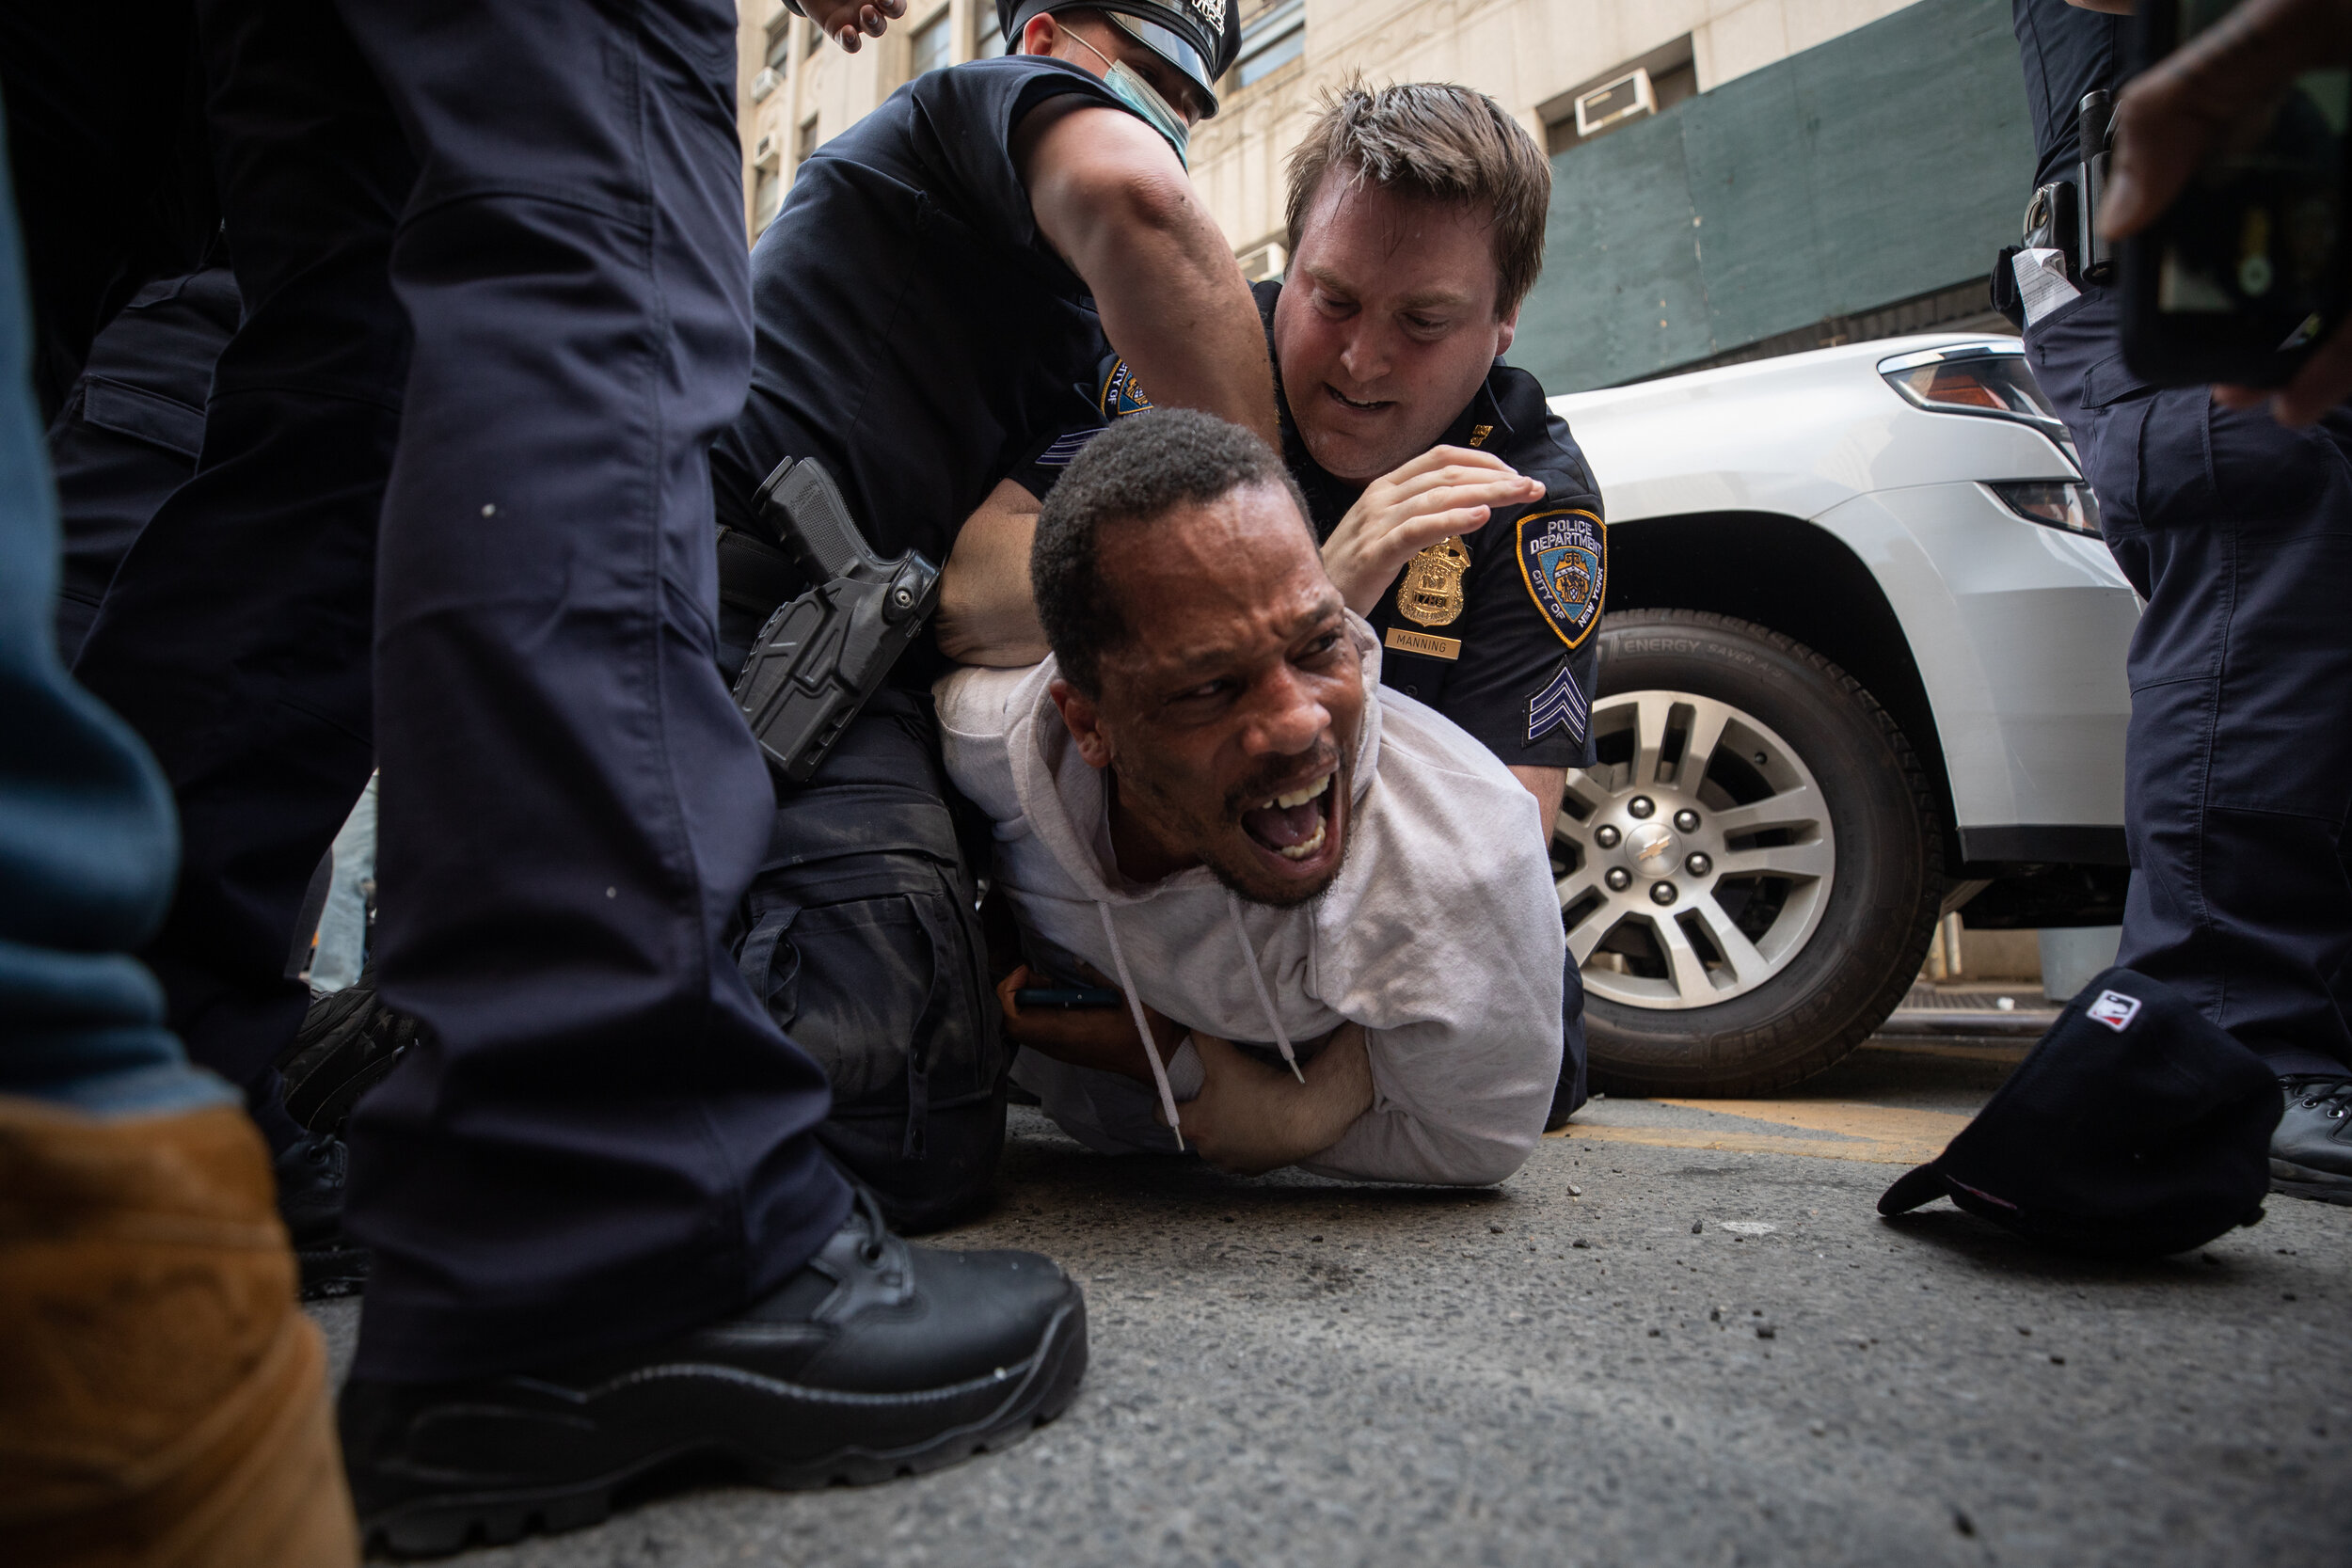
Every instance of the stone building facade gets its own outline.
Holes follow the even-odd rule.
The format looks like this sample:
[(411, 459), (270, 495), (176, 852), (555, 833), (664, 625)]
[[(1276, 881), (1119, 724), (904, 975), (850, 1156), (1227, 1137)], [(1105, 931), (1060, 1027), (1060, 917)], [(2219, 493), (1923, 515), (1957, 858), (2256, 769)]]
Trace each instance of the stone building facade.
[[(2023, 204), (2033, 158), (2005, 0), (1244, 0), (1244, 49), (1221, 86), (1223, 112), (1194, 134), (1193, 177), (1252, 277), (1282, 268), (1283, 161), (1327, 89), (1348, 80), (1456, 80), (1493, 95), (1553, 152), (1555, 192), (1545, 277), (1527, 305), (1514, 356), (1560, 392), (1836, 341), (1932, 326), (1990, 327), (1981, 277)], [(1002, 51), (988, 0), (917, 0), (886, 37), (847, 56), (773, 0), (744, 0), (740, 47), (747, 223), (755, 236), (780, 203), (798, 161), (921, 71)]]

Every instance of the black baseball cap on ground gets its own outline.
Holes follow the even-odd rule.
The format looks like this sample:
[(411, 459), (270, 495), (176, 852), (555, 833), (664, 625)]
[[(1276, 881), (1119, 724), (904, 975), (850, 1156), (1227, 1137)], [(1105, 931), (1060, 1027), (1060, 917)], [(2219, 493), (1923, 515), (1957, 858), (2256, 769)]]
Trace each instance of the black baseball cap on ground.
[(1021, 31), (1037, 15), (1084, 8), (1100, 12), (1190, 79), (1201, 99), (1203, 119), (1216, 114), (1216, 79), (1231, 67), (1239, 48), (1238, 0), (996, 0), (997, 18), (1009, 49), (1018, 49)]
[(1947, 1196), (1960, 1208), (2036, 1242), (2075, 1252), (2151, 1258), (2184, 1251), (2260, 1218), (2268, 1184), (2268, 1143), (2284, 1105), (2276, 1076), (2258, 1057), (2165, 985), (2118, 967), (2091, 980), (1978, 1115), (1936, 1160), (1904, 1175), (1880, 1197), (1878, 1212), (1892, 1216)]

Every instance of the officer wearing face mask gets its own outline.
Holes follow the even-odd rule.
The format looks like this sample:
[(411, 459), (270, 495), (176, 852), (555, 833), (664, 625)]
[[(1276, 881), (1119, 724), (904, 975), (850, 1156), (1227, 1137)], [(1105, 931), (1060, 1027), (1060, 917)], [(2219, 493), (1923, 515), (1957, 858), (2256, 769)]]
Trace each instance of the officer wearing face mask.
[[(1239, 47), (1231, 0), (1003, 0), (998, 17), (1018, 53), (925, 73), (800, 165), (788, 199), (754, 251), (755, 369), (746, 407), (712, 449), (722, 586), (721, 658), (732, 679), (767, 614), (807, 586), (756, 505), (757, 489), (784, 459), (818, 459), (879, 555), (919, 551), (936, 564), (1073, 382), (1089, 376), (1106, 337), (1169, 403), (1202, 408), (1277, 439), (1271, 371), (1257, 313), (1228, 243), (1194, 192), (1183, 161), (1189, 126), (1216, 109), (1213, 85)], [(944, 666), (928, 640), (910, 649), (806, 784), (780, 786), (768, 863), (743, 907), (739, 963), (775, 1019), (821, 1058), (835, 1089), (826, 1145), (906, 1228), (939, 1224), (981, 1196), (1002, 1135), (1004, 1054), (974, 913), (974, 879), (950, 813), (929, 685)]]

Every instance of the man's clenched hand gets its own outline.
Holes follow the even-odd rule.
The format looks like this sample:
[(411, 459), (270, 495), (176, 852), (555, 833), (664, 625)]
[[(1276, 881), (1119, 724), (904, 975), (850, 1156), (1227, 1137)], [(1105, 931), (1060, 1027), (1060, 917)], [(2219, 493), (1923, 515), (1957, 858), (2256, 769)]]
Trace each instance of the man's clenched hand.
[[(1008, 1039), (1068, 1065), (1119, 1073), (1148, 1084), (1155, 1081), (1128, 1007), (1021, 1009), (1015, 993), (1039, 979), (1026, 965), (1017, 967), (996, 988)], [(1173, 1054), (1184, 1035), (1184, 1027), (1147, 1007), (1144, 1012), (1163, 1061)], [(1088, 969), (1081, 974), (1088, 984), (1102, 985), (1102, 976)]]
[(1322, 1051), (1303, 1065), (1303, 1085), (1286, 1069), (1261, 1065), (1223, 1039), (1194, 1031), (1191, 1037), (1205, 1072), (1200, 1097), (1179, 1108), (1184, 1139), (1213, 1167), (1232, 1175), (1255, 1175), (1307, 1159), (1333, 1145), (1373, 1103), (1373, 1085), (1363, 1028), (1350, 1022), (1335, 1031)]
[(1496, 508), (1526, 504), (1541, 499), (1546, 490), (1539, 482), (1519, 475), (1493, 454), (1471, 449), (1439, 445), (1369, 484), (1323, 546), (1324, 567), (1350, 610), (1367, 616), (1408, 558), (1441, 540), (1483, 527)]
[(890, 21), (900, 19), (906, 14), (907, 0), (803, 0), (803, 9), (824, 36), (834, 39), (844, 52), (853, 54), (860, 49), (863, 37), (882, 38)]

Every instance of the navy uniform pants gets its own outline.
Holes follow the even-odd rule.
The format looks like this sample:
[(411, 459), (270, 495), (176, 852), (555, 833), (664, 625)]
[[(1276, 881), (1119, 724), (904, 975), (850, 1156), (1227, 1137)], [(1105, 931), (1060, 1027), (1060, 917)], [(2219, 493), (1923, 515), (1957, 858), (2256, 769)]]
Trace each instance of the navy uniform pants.
[(348, 1227), (375, 1255), (357, 1374), (408, 1381), (476, 1375), (650, 1338), (739, 1308), (798, 1267), (840, 1223), (849, 1195), (810, 1135), (828, 1105), (822, 1074), (768, 1020), (724, 952), (723, 930), (765, 847), (772, 798), (761, 762), (711, 662), (716, 592), (706, 446), (739, 404), (749, 368), (748, 277), (734, 115), (735, 10), (722, 0), (648, 0), (598, 7), (420, 6), (390, 0), (209, 0), (200, 8), (215, 156), (245, 318), (216, 369), (197, 475), (158, 512), (118, 574), (77, 667), (151, 741), (182, 809), (187, 855), (172, 919), (148, 952), (196, 1058), (244, 1083), (293, 1034), (306, 1001), (283, 977), (287, 936), (318, 860), (380, 756), (383, 994), (429, 1034), (353, 1117)]
[(59, 657), (73, 663), (124, 554), (168, 496), (190, 477), (200, 451), (206, 402), (215, 363), (238, 323), (242, 305), (226, 264), (158, 279), (143, 288), (91, 341), (87, 361), (47, 435), (58, 494), (64, 560), (56, 612)]
[(2311, 431), (2286, 431), (2265, 411), (2235, 413), (2214, 405), (2204, 388), (2152, 389), (2122, 365), (2111, 295), (2094, 291), (2029, 326), (2026, 342), (2037, 378), (2075, 436), (2113, 556), (2147, 603), (2128, 654), (2133, 706), (2127, 737), (2126, 830), (2133, 870), (2118, 961), (2178, 989), (2281, 1074), (2352, 1072), (2346, 964), (2352, 953), (2352, 848), (2344, 832), (2352, 797), (2352, 410), (2338, 407)]

